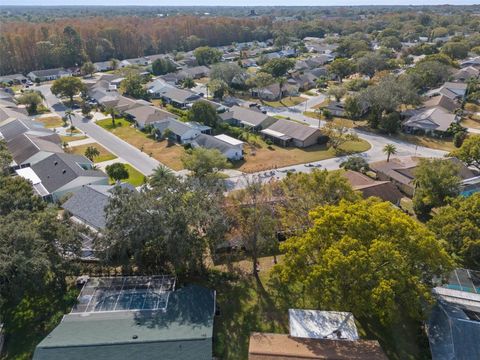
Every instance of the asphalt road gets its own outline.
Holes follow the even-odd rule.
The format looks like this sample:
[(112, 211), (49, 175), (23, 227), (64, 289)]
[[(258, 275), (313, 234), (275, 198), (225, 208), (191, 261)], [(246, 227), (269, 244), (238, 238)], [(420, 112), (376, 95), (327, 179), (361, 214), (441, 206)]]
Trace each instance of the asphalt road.
[[(72, 120), (74, 126), (81, 130), (112, 153), (126, 161), (139, 171), (145, 175), (149, 175), (153, 173), (154, 169), (160, 165), (158, 161), (151, 157), (97, 125), (88, 119), (84, 118), (81, 114), (76, 113)], [(50, 85), (42, 85), (36, 88), (42, 92), (45, 97), (46, 102), (50, 108), (61, 116), (64, 116), (67, 107), (61, 103), (57, 97), (50, 92)]]

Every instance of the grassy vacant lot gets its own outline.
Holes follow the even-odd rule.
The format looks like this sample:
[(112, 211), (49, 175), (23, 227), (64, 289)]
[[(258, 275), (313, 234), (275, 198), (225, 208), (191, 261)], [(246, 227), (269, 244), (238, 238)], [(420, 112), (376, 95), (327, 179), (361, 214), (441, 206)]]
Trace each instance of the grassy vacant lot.
[[(129, 164), (125, 164), (125, 168), (126, 167), (129, 174), (129, 178), (125, 180), (124, 181), (136, 187), (143, 185), (145, 182), (145, 176), (137, 170), (130, 165)], [(114, 180), (110, 179), (110, 183), (114, 185)]]
[(169, 167), (175, 170), (180, 170), (184, 168), (180, 160), (185, 151), (182, 146), (176, 145), (168, 146), (167, 140), (159, 142), (152, 139), (146, 134), (138, 130), (131, 126), (131, 123), (124, 119), (116, 119), (116, 126), (112, 127), (111, 119), (106, 119), (95, 122), (96, 124), (111, 132), (120, 138), (134, 146)]
[[(337, 156), (333, 149), (329, 149), (324, 145), (316, 145), (303, 149), (292, 147), (285, 148), (274, 145), (269, 147), (261, 138), (256, 139), (257, 147), (243, 147), (246, 153), (243, 161), (235, 163), (234, 168), (246, 172), (254, 172), (283, 167), (298, 164), (318, 161), (323, 160)], [(353, 153), (366, 151), (370, 148), (370, 144), (363, 140), (358, 141), (350, 141), (345, 143), (340, 149), (346, 153)]]
[(87, 148), (89, 147), (93, 147), (97, 149), (99, 151), (100, 155), (95, 158), (94, 159), (94, 163), (98, 163), (110, 160), (117, 158), (114, 154), (110, 153), (109, 151), (99, 144), (97, 143), (89, 143), (91, 144), (87, 144), (68, 148), (68, 152), (75, 154), (84, 155)]
[(419, 135), (414, 135), (408, 134), (400, 133), (393, 136), (394, 138), (415, 144), (421, 146), (439, 150), (448, 151), (453, 151), (455, 148), (451, 139), (442, 139), (425, 136)]
[[(362, 126), (362, 127), (367, 125), (367, 124), (366, 120), (360, 120), (354, 121), (349, 119), (337, 117), (333, 117), (330, 121), (340, 126), (342, 126), (348, 128), (353, 128)], [(309, 111), (303, 113), (303, 115), (313, 118), (318, 119), (325, 121), (327, 121), (320, 113)]]
[(279, 101), (260, 101), (264, 104), (273, 107), (291, 107), (302, 103), (308, 100), (306, 98), (299, 96), (293, 96), (291, 97), (286, 97), (282, 99)]
[(63, 121), (60, 116), (54, 115), (47, 115), (49, 116), (45, 116), (37, 117), (35, 120), (42, 123), (47, 128), (54, 128), (63, 126)]

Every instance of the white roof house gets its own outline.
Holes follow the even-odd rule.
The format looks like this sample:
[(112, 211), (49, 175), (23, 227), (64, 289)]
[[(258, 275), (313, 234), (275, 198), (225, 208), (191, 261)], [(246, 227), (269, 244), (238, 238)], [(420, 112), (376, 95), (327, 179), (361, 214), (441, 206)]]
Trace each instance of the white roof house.
[(349, 312), (325, 311), (297, 309), (289, 309), (289, 320), (290, 336), (294, 337), (314, 339), (324, 339), (347, 340), (353, 341), (359, 339), (358, 332), (355, 323), (353, 314)]
[(219, 134), (221, 135), (217, 135), (214, 137), (225, 142), (229, 144), (235, 146), (242, 145), (245, 143), (242, 141), (232, 137), (225, 134)]

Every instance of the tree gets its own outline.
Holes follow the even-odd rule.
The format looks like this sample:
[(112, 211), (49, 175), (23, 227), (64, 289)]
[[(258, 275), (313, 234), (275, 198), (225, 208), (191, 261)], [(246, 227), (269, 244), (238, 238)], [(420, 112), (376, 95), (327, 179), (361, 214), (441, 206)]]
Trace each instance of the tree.
[(202, 178), (214, 176), (220, 171), (229, 167), (229, 164), (225, 156), (217, 149), (209, 149), (201, 147), (197, 147), (186, 152), (181, 160), (185, 168), (191, 171), (195, 177)]
[(2, 176), (0, 178), (0, 217), (5, 216), (10, 213), (17, 210), (24, 210), (29, 212), (42, 210), (45, 208), (45, 204), (41, 198), (33, 192), (33, 189), (30, 183), (25, 179), (18, 177)]
[(13, 160), (13, 158), (7, 147), (6, 143), (4, 140), (0, 140), (0, 176), (8, 174), (8, 170)]
[(275, 78), (277, 78), (285, 76), (289, 70), (293, 69), (295, 65), (295, 61), (291, 59), (281, 58), (276, 58), (278, 59), (273, 59), (267, 62), (266, 64), (262, 66), (262, 71), (270, 74)]
[(114, 163), (105, 167), (106, 171), (109, 177), (115, 181), (119, 182), (120, 181), (129, 178), (129, 174), (126, 166), (122, 163)]
[(443, 83), (447, 80), (450, 75), (450, 66), (447, 65), (438, 61), (423, 61), (418, 63), (412, 68), (407, 71), (410, 76), (410, 80), (417, 88), (422, 89), (432, 88), (439, 85)]
[(127, 95), (137, 99), (148, 99), (148, 94), (142, 83), (142, 79), (139, 73), (135, 71), (129, 70), (125, 78), (121, 83), (121, 88), (125, 95)]
[(208, 47), (209, 46), (206, 46), (202, 47), (198, 47), (198, 48), (194, 50), (194, 55), (199, 65), (210, 65), (216, 63), (220, 61), (222, 57), (222, 52), (214, 48)]
[(159, 58), (161, 59), (156, 59), (152, 64), (152, 71), (155, 76), (163, 75), (169, 73), (173, 72), (176, 70), (176, 66), (173, 62), (166, 58)]
[(455, 42), (451, 41), (446, 43), (442, 46), (441, 51), (444, 54), (448, 55), (450, 58), (455, 59), (463, 59), (467, 57), (468, 56), (469, 48), (468, 44), (465, 42)]
[(328, 66), (328, 70), (330, 74), (337, 76), (341, 83), (346, 76), (347, 76), (352, 74), (355, 70), (353, 62), (350, 60), (342, 58), (337, 58), (329, 65)]
[(381, 71), (388, 68), (387, 59), (382, 54), (369, 52), (362, 56), (356, 60), (356, 66), (359, 72), (368, 76), (373, 77), (377, 71)]
[(85, 75), (87, 75), (92, 76), (92, 75), (96, 70), (96, 69), (92, 62), (88, 61), (83, 64), (81, 68), (81, 72)]
[(249, 78), (246, 82), (247, 86), (254, 88), (255, 88), (260, 91), (259, 92), (259, 97), (261, 98), (262, 93), (260, 90), (268, 86), (274, 84), (275, 80), (271, 74), (262, 72), (258, 72), (254, 77)]
[(387, 156), (387, 162), (389, 162), (390, 158), (391, 155), (395, 155), (397, 152), (396, 146), (392, 144), (387, 144), (383, 147), (383, 151)]
[(449, 155), (457, 158), (466, 164), (466, 166), (473, 166), (480, 170), (480, 135), (471, 135), (465, 139), (459, 149), (452, 151)]
[(165, 166), (161, 165), (159, 165), (154, 171), (152, 175), (150, 175), (148, 182), (151, 186), (155, 188), (162, 187), (167, 183), (168, 183), (175, 180), (176, 178), (172, 170)]
[(313, 226), (300, 235), (289, 239), (280, 246), (285, 255), (283, 262), (275, 267), (273, 277), (283, 287), (289, 290), (290, 301), (295, 305), (305, 307), (339, 309), (351, 311), (358, 320), (375, 318), (384, 324), (390, 324), (400, 312), (405, 312), (412, 318), (420, 320), (424, 317), (425, 303), (433, 302), (431, 291), (435, 278), (445, 276), (452, 267), (452, 261), (435, 236), (423, 225), (389, 204), (374, 198), (353, 202), (341, 201), (339, 205), (331, 205), (321, 206), (311, 211), (310, 216)]
[(186, 77), (182, 82), (182, 86), (185, 88), (190, 89), (196, 86), (195, 81), (190, 77)]
[(357, 172), (366, 173), (369, 169), (369, 165), (367, 161), (363, 157), (359, 156), (351, 156), (345, 161), (340, 164), (340, 168), (342, 168), (346, 170), (357, 171)]
[(218, 115), (215, 108), (207, 102), (199, 101), (194, 103), (190, 109), (187, 114), (187, 119), (190, 121), (196, 121), (204, 124), (213, 128), (216, 128), (218, 124)]
[(111, 106), (109, 106), (105, 108), (105, 112), (111, 116), (112, 122), (112, 126), (115, 127), (116, 125), (115, 120), (118, 113), (118, 112), (115, 107)]
[(74, 104), (73, 103), (73, 97), (77, 95), (81, 92), (85, 92), (85, 86), (79, 78), (70, 76), (71, 77), (62, 77), (54, 81), (51, 87), (51, 92), (57, 96), (66, 97), (70, 98), (70, 103)]
[(140, 192), (132, 191), (118, 187), (113, 191), (113, 195), (106, 209), (106, 228), (105, 237), (101, 239), (98, 244), (100, 255), (106, 264), (114, 266), (122, 265), (123, 270), (128, 273), (134, 269), (142, 273), (154, 273), (195, 274), (202, 273), (205, 267), (204, 261), (224, 238), (228, 223), (221, 205), (223, 201), (223, 189), (216, 183), (199, 182), (196, 178), (187, 178), (182, 181), (175, 179), (160, 182), (151, 188), (147, 188)]
[(450, 198), (454, 198), (459, 195), (460, 189), (460, 185), (459, 168), (457, 164), (447, 159), (421, 159), (415, 170), (415, 191), (413, 199), (414, 211), (420, 218), (424, 219), (428, 218), (432, 209), (436, 207), (444, 206)]
[(246, 188), (232, 194), (227, 202), (227, 208), (229, 211), (232, 225), (239, 233), (242, 239), (242, 244), (246, 249), (252, 261), (252, 272), (256, 279), (260, 281), (258, 275), (258, 259), (261, 254), (270, 251), (276, 252), (278, 241), (276, 236), (277, 224), (271, 193), (268, 188), (263, 186), (261, 179), (256, 177), (249, 179), (245, 179), (247, 184)]
[(219, 99), (222, 100), (224, 96), (226, 91), (228, 90), (228, 86), (224, 81), (216, 79), (212, 80), (210, 80), (208, 84), (208, 88), (210, 89), (211, 93), (215, 99)]
[(118, 60), (113, 58), (113, 59), (110, 60), (110, 65), (113, 70), (116, 70), (117, 69), (119, 65), (119, 61)]
[(62, 42), (60, 46), (60, 57), (62, 60), (62, 64), (67, 67), (72, 67), (81, 65), (86, 59), (86, 55), (83, 46), (81, 37), (79, 33), (71, 26), (66, 26), (63, 31), (62, 38)]
[(341, 98), (346, 94), (346, 89), (342, 86), (330, 86), (327, 91), (327, 93), (329, 96), (333, 96), (337, 102), (340, 102)]
[(240, 77), (245, 75), (245, 71), (239, 65), (235, 63), (220, 63), (212, 65), (211, 70), (209, 76), (211, 80), (220, 80), (226, 83), (231, 88), (234, 83), (234, 79), (238, 79)]
[(389, 48), (396, 50), (394, 51), (398, 51), (402, 48), (402, 44), (398, 37), (392, 36), (388, 36), (381, 39), (380, 44), (385, 47), (391, 49)]
[(84, 155), (91, 161), (93, 162), (94, 158), (99, 156), (100, 154), (99, 150), (96, 147), (92, 146), (88, 146), (85, 151)]
[(73, 128), (72, 116), (73, 117), (75, 116), (75, 114), (72, 109), (67, 109), (65, 112), (65, 117), (70, 123), (70, 127)]
[(358, 136), (345, 127), (339, 126), (329, 121), (323, 128), (323, 132), (329, 139), (328, 143), (336, 152), (340, 152), (340, 149), (343, 144), (348, 141), (358, 141)]
[(344, 108), (346, 116), (351, 119), (353, 120), (357, 120), (363, 115), (363, 111), (362, 106), (358, 97), (359, 96), (348, 96), (345, 100)]
[(285, 234), (302, 233), (308, 227), (312, 226), (312, 222), (308, 215), (311, 210), (320, 205), (333, 204), (337, 204), (343, 199), (351, 201), (359, 199), (360, 195), (354, 192), (347, 180), (340, 172), (329, 172), (325, 170), (314, 169), (311, 173), (299, 173), (291, 174), (283, 180), (272, 184), (272, 194), (277, 200), (275, 208), (282, 225), (283, 230)]
[(32, 90), (28, 91), (26, 91), (18, 98), (18, 102), (21, 104), (27, 105), (27, 110), (30, 116), (37, 113), (38, 105), (42, 104), (44, 99), (44, 97), (42, 93), (38, 91)]
[(459, 197), (453, 200), (449, 205), (439, 208), (436, 214), (427, 224), (430, 229), (437, 235), (438, 239), (446, 241), (447, 249), (455, 258), (459, 259), (462, 266), (471, 269), (480, 270), (480, 218), (478, 215), (480, 212), (480, 193), (475, 193), (468, 197)]

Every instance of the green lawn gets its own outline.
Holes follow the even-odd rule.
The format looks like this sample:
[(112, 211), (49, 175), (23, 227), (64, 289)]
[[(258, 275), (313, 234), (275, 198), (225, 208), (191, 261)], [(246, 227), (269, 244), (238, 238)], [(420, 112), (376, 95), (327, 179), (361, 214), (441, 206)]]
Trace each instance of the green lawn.
[(263, 104), (273, 107), (291, 107), (302, 103), (308, 100), (306, 98), (299, 96), (293, 96), (291, 97), (286, 97), (279, 101), (262, 101)]
[(96, 124), (111, 132), (123, 140), (127, 142), (169, 167), (175, 170), (179, 170), (183, 169), (183, 165), (181, 159), (185, 151), (183, 147), (179, 145), (169, 145), (167, 141), (155, 141), (146, 134), (138, 130), (131, 126), (132, 124), (124, 119), (117, 119), (115, 128), (112, 125), (111, 119), (106, 119), (95, 122)]
[[(143, 185), (145, 182), (145, 176), (129, 164), (125, 164), (125, 168), (126, 167), (129, 174), (129, 178), (125, 180), (124, 181), (136, 187)], [(114, 180), (110, 179), (110, 183), (114, 185)]]
[(72, 147), (67, 148), (68, 152), (69, 152), (74, 154), (85, 155), (85, 152), (88, 147), (92, 147), (96, 148), (99, 152), (99, 156), (95, 157), (94, 160), (95, 163), (98, 163), (110, 160), (117, 158), (114, 154), (110, 153), (109, 151), (99, 144), (97, 143), (91, 143), (89, 144), (88, 144)]

